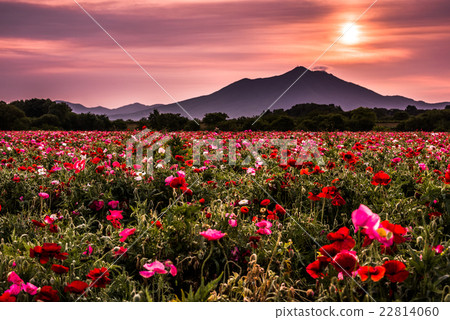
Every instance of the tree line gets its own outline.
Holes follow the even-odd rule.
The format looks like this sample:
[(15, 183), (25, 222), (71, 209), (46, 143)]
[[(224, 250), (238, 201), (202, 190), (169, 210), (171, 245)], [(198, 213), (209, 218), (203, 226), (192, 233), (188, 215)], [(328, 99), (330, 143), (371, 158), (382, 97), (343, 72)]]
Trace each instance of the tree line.
[(0, 101), (0, 130), (100, 130), (123, 130), (127, 129), (127, 125), (125, 121), (121, 120), (111, 121), (107, 116), (91, 114), (92, 113), (78, 114), (74, 113), (68, 105), (64, 103), (58, 103), (48, 99), (31, 99), (29, 100), (22, 100), (14, 101), (8, 104), (4, 101)]
[(443, 110), (424, 110), (418, 109), (414, 106), (408, 106), (404, 110), (380, 108), (366, 108), (362, 107), (349, 111), (343, 111), (341, 107), (332, 104), (324, 105), (311, 103), (296, 105), (287, 110), (279, 109), (267, 111), (257, 122), (258, 117), (242, 117), (230, 119), (226, 113), (218, 112), (206, 114), (202, 119), (191, 120), (179, 114), (164, 113), (154, 110), (149, 116), (138, 121), (110, 120), (107, 116), (88, 113), (82, 114), (75, 114), (67, 104), (55, 102), (49, 99), (32, 99), (14, 101), (8, 104), (0, 100), (0, 130), (120, 130), (133, 129), (137, 127), (145, 127), (160, 131), (187, 131), (206, 130), (239, 131), (249, 130), (278, 131), (300, 130), (309, 131), (362, 131), (379, 130), (410, 131), (422, 130), (427, 131), (450, 131), (450, 105)]

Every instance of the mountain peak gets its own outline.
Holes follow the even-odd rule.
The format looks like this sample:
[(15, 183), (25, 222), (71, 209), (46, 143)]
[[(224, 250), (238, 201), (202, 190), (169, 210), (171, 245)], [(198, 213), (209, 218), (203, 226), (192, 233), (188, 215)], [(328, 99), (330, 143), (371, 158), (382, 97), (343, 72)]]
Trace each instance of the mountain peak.
[(244, 78), (210, 94), (181, 101), (177, 104), (159, 105), (148, 106), (136, 103), (112, 110), (94, 110), (87, 108), (81, 109), (74, 105), (75, 112), (80, 111), (86, 112), (86, 109), (109, 115), (111, 119), (129, 119), (138, 120), (143, 117), (147, 117), (151, 111), (156, 109), (162, 113), (179, 113), (185, 116), (179, 106), (180, 104), (192, 117), (201, 118), (207, 113), (222, 112), (228, 114), (230, 118), (237, 118), (243, 116), (257, 116), (271, 105), (271, 109), (288, 109), (295, 105), (305, 103), (311, 103), (340, 106), (344, 110), (351, 110), (359, 107), (378, 108), (403, 109), (410, 105), (414, 105), (419, 108), (444, 108), (449, 102), (431, 104), (421, 101), (416, 101), (402, 96), (385, 96), (353, 83), (345, 81), (326, 71), (326, 67), (319, 67), (309, 70), (302, 66), (298, 66), (285, 73), (271, 77), (252, 79)]

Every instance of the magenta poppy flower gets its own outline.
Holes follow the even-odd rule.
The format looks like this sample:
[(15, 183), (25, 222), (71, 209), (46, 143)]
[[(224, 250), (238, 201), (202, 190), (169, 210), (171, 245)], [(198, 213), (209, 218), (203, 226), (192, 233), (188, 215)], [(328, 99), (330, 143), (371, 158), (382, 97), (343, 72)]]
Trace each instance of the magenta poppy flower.
[(84, 254), (82, 255), (91, 255), (93, 253), (93, 249), (91, 245), (88, 245), (88, 247), (86, 251), (82, 253)]
[(129, 236), (135, 233), (136, 229), (135, 228), (129, 229), (131, 228), (125, 228), (124, 230), (119, 233), (119, 234), (122, 238), (121, 237), (120, 242), (124, 242), (127, 238)]
[(439, 244), (440, 245), (434, 246), (433, 245), (432, 250), (435, 251), (436, 254), (440, 254), (444, 251), (445, 247), (443, 245)]
[(124, 211), (120, 210), (109, 210), (109, 211), (111, 214), (106, 217), (108, 221), (114, 220), (118, 220), (123, 219), (122, 212)]
[(117, 209), (119, 205), (119, 201), (115, 200), (113, 200), (109, 202), (108, 201), (108, 205), (113, 209)]
[(5, 291), (5, 293), (9, 293), (11, 295), (17, 296), (22, 290), (22, 289), (21, 285), (13, 284), (12, 284), (9, 289)]
[(92, 210), (96, 211), (100, 211), (104, 206), (104, 201), (100, 200), (94, 200), (89, 206)]
[(376, 214), (371, 211), (368, 207), (362, 204), (361, 204), (359, 208), (352, 213), (352, 220), (355, 227), (355, 232), (357, 232), (358, 231), (360, 227), (370, 229), (377, 230), (380, 224), (380, 217)]
[(169, 273), (173, 276), (175, 277), (177, 274), (177, 269), (173, 263), (169, 260), (166, 260), (164, 264), (165, 266), (169, 268)]
[(42, 192), (38, 194), (40, 198), (41, 197), (42, 199), (46, 199), (49, 198), (49, 194), (44, 192)]
[(155, 262), (148, 264), (144, 264), (143, 268), (144, 267), (147, 271), (141, 271), (139, 272), (141, 276), (145, 277), (143, 278), (148, 278), (152, 277), (155, 273), (162, 274), (166, 274), (167, 272), (167, 270), (165, 270), (165, 265), (157, 260)]
[(220, 239), (226, 235), (226, 233), (222, 233), (221, 231), (213, 229), (209, 229), (206, 231), (198, 233), (207, 239), (207, 240), (211, 241)]
[(28, 284), (22, 284), (22, 290), (26, 292), (31, 295), (36, 295), (38, 290), (38, 287), (30, 283), (26, 283)]
[(7, 278), (8, 281), (13, 283), (14, 284), (19, 285), (23, 283), (24, 281), (13, 271), (11, 272), (10, 272)]
[(256, 231), (258, 234), (267, 235), (268, 235), (272, 233), (271, 229), (270, 228), (272, 227), (272, 223), (268, 221), (264, 220), (261, 221), (255, 224), (255, 226), (259, 228), (261, 228)]

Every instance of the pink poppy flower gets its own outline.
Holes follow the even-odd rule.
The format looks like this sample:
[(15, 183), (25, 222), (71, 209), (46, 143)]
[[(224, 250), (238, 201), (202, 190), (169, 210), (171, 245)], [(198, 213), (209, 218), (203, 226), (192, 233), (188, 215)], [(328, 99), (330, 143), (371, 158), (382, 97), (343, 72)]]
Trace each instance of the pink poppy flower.
[(88, 247), (86, 251), (82, 253), (84, 254), (82, 255), (91, 255), (93, 253), (93, 249), (90, 244), (89, 246), (88, 244)]
[(157, 260), (155, 262), (148, 264), (144, 264), (143, 268), (144, 267), (147, 271), (141, 271), (139, 272), (141, 276), (145, 277), (143, 278), (148, 278), (152, 277), (155, 273), (162, 274), (166, 274), (167, 272), (165, 269), (165, 268), (164, 264), (163, 264)]
[(221, 231), (213, 229), (209, 229), (206, 231), (198, 233), (203, 236), (205, 238), (210, 241), (212, 241), (220, 239), (226, 235), (226, 233), (222, 233)]
[(435, 251), (436, 254), (440, 254), (444, 251), (445, 247), (443, 245), (439, 244), (440, 245), (434, 246), (433, 245), (432, 250)]
[(169, 268), (169, 273), (173, 276), (175, 277), (177, 274), (177, 269), (173, 263), (169, 260), (166, 260), (164, 264), (165, 264), (165, 266)]
[(53, 224), (54, 220), (55, 221), (54, 219), (47, 215), (46, 215), (44, 219), (45, 222), (50, 225)]
[(22, 290), (22, 289), (21, 285), (13, 284), (12, 284), (9, 289), (4, 292), (6, 292), (10, 294), (11, 295), (17, 296)]
[(256, 231), (258, 234), (267, 235), (271, 234), (272, 232), (270, 228), (272, 227), (272, 223), (268, 221), (264, 220), (261, 221), (255, 224), (256, 227), (261, 228)]
[(75, 173), (78, 173), (82, 171), (83, 169), (84, 171), (85, 165), (85, 160), (80, 160), (82, 161), (76, 161), (74, 165), (73, 166), (74, 170), (75, 168)]
[(13, 283), (14, 284), (19, 285), (23, 283), (24, 281), (13, 271), (11, 272), (10, 272), (7, 278), (8, 281)]
[(237, 220), (235, 219), (230, 219), (228, 222), (228, 224), (232, 227), (237, 227)]
[(127, 251), (129, 250), (123, 247), (116, 248), (112, 250), (114, 251), (113, 252), (115, 257), (121, 256), (125, 256)]
[(123, 219), (122, 212), (124, 211), (120, 210), (109, 210), (109, 211), (111, 214), (106, 217), (108, 221), (114, 220), (118, 220)]
[(358, 231), (360, 227), (370, 229), (378, 229), (378, 228), (380, 224), (380, 217), (376, 214), (371, 211), (368, 207), (362, 204), (361, 204), (359, 208), (352, 213), (352, 220), (355, 227), (355, 232), (357, 232)]
[(113, 209), (117, 209), (119, 204), (119, 201), (115, 200), (113, 200), (109, 202), (108, 201), (108, 205)]
[(89, 206), (92, 210), (99, 211), (104, 207), (104, 201), (100, 200), (94, 200)]
[(42, 192), (38, 194), (40, 198), (41, 197), (42, 199), (46, 199), (49, 198), (49, 194), (44, 192)]
[(31, 295), (36, 295), (37, 293), (38, 287), (30, 283), (26, 283), (28, 284), (22, 284), (22, 290), (26, 292)]
[(174, 181), (175, 177), (171, 175), (172, 176), (170, 176), (165, 179), (165, 184), (166, 186), (170, 185), (170, 184), (172, 181), (173, 179)]
[(119, 234), (122, 238), (121, 237), (120, 242), (124, 242), (127, 238), (129, 236), (135, 233), (136, 229), (135, 228), (129, 229), (131, 228), (125, 228), (124, 230), (119, 233)]

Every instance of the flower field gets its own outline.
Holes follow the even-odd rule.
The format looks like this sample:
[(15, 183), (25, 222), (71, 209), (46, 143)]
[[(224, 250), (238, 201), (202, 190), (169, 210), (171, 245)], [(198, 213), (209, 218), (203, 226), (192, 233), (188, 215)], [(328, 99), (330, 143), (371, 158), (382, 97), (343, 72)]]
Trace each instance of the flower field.
[[(450, 137), (449, 133), (331, 132), (327, 133), (297, 132), (176, 132), (166, 134), (166, 143), (156, 148), (153, 158), (145, 157), (138, 164), (128, 162), (140, 152), (126, 143), (139, 132), (68, 132), (25, 131), (0, 133), (0, 301), (450, 301), (449, 215), (450, 211)], [(273, 143), (274, 139), (296, 141), (298, 145), (285, 147)], [(155, 165), (151, 174), (145, 170), (150, 160)], [(218, 149), (204, 141), (221, 141)], [(195, 149), (200, 151), (200, 162), (194, 161)], [(207, 157), (214, 154), (222, 155), (218, 162)], [(306, 141), (315, 148), (308, 149), (301, 143)]]

